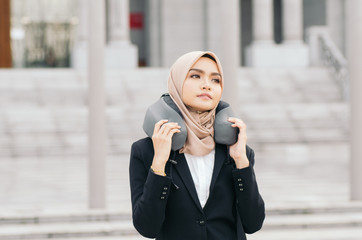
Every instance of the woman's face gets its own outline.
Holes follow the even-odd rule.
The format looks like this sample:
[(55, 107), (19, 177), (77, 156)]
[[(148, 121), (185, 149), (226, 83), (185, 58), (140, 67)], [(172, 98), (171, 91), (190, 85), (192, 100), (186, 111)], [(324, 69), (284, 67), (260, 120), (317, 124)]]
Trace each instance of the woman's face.
[(182, 99), (185, 105), (193, 110), (203, 112), (208, 111), (216, 107), (220, 100), (222, 95), (221, 76), (218, 69), (217, 65), (214, 61), (210, 59), (205, 57), (201, 57), (198, 61), (196, 61), (189, 71), (183, 85), (182, 95)]

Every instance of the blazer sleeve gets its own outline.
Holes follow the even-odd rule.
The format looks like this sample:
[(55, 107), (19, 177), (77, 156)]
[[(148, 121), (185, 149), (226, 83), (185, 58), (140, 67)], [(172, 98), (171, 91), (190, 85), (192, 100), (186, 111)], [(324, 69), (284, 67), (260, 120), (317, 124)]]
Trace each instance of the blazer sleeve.
[(255, 175), (253, 167), (255, 162), (254, 157), (254, 151), (247, 146), (247, 156), (250, 163), (249, 167), (241, 169), (234, 169), (232, 173), (233, 177), (234, 185), (236, 193), (237, 202), (237, 206), (240, 218), (244, 231), (249, 234), (253, 233), (261, 229), (264, 221), (265, 215), (265, 209), (264, 202), (259, 192)]
[(150, 167), (145, 164), (146, 160), (141, 151), (142, 147), (134, 143), (131, 149), (129, 174), (130, 172), (130, 182), (132, 205), (132, 214), (134, 226), (139, 233), (145, 237), (151, 238), (155, 238), (160, 231), (162, 227), (165, 216), (166, 203), (170, 192), (171, 183), (172, 181), (170, 177), (154, 174)]

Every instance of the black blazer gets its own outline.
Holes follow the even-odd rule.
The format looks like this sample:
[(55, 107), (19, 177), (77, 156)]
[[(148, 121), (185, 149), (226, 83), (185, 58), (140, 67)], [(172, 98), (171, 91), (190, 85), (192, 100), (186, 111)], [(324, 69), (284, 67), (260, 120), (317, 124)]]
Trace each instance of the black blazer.
[(161, 240), (227, 240), (246, 239), (245, 233), (252, 233), (258, 231), (262, 226), (265, 216), (264, 202), (259, 193), (253, 168), (254, 162), (254, 151), (247, 146), (247, 156), (250, 162), (250, 166), (243, 169), (236, 169), (233, 160), (229, 157), (226, 145), (215, 144), (215, 161), (210, 188), (210, 194), (205, 206), (201, 207), (188, 165), (183, 153), (171, 152), (170, 158), (176, 161), (174, 163), (168, 162), (166, 166), (166, 177), (155, 174), (150, 169), (153, 160), (154, 150), (151, 138), (144, 138), (132, 144), (130, 159), (130, 177), (133, 223), (138, 232), (145, 237)]

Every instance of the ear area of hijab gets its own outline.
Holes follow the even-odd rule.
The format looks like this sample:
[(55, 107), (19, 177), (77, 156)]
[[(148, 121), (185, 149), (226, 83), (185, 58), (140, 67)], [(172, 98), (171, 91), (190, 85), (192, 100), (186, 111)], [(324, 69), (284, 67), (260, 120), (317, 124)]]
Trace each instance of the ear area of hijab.
[[(175, 151), (181, 149), (184, 145), (187, 138), (187, 130), (181, 112), (168, 94), (163, 94), (160, 99), (149, 107), (146, 112), (143, 124), (143, 128), (146, 134), (150, 137), (152, 137), (154, 129), (155, 124), (162, 119), (166, 119), (170, 122), (177, 122), (181, 126), (180, 133), (175, 133), (172, 138), (172, 144), (171, 149)], [(230, 126), (233, 124), (227, 120), (230, 117), (235, 117), (235, 115), (231, 108), (229, 104), (223, 101), (220, 101), (216, 109), (216, 112), (214, 124), (214, 138), (215, 142), (220, 144), (231, 145), (237, 141), (238, 129)]]

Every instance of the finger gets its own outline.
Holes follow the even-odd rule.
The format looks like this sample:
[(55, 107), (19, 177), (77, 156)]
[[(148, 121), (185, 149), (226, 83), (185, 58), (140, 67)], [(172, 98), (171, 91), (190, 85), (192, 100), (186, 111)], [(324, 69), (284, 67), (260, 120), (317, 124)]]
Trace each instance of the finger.
[(176, 128), (177, 129), (171, 129), (167, 135), (167, 137), (171, 137), (176, 133), (182, 132), (180, 130)]
[(163, 124), (160, 129), (159, 133), (162, 134), (167, 134), (169, 131), (171, 127), (171, 129), (178, 126), (178, 123), (176, 122), (169, 122), (164, 124)]
[(232, 117), (229, 117), (228, 120), (229, 122), (236, 123), (238, 122), (245, 123), (240, 119)]
[(162, 135), (166, 135), (173, 129), (180, 129), (180, 125), (179, 127), (178, 123), (169, 123), (165, 124), (162, 128), (162, 132), (160, 131)]
[(230, 117), (229, 116), (228, 121), (233, 122), (235, 122), (240, 119), (234, 117)]
[(236, 127), (240, 129), (241, 130), (246, 130), (247, 127), (245, 123), (243, 122), (237, 122), (235, 123), (230, 126), (235, 127)]
[(162, 125), (166, 123), (167, 122), (169, 121), (166, 119), (163, 120), (161, 120), (156, 123), (154, 129), (153, 135), (154, 135), (158, 132), (159, 132), (160, 129)]
[(235, 127), (240, 129), (241, 130), (246, 130), (247, 126), (244, 124), (233, 124), (232, 127)]

